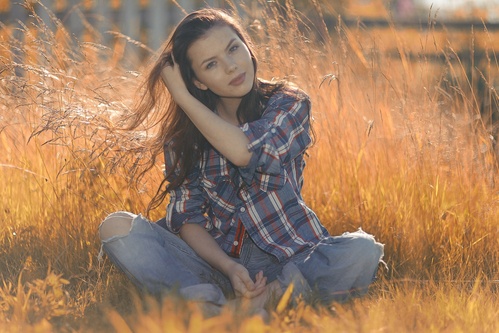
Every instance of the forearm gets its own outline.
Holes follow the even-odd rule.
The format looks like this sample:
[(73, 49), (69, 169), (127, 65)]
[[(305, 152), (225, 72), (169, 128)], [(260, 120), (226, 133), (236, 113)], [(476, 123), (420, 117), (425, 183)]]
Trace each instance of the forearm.
[(236, 263), (222, 250), (214, 239), (202, 226), (195, 224), (184, 224), (180, 230), (180, 236), (198, 255), (212, 266), (227, 276), (228, 276), (232, 266)]
[(211, 145), (217, 149), (220, 153), (237, 166), (246, 166), (250, 161), (252, 154), (247, 147), (249, 140), (240, 128), (226, 121), (213, 112), (195, 98), (190, 95), (178, 99), (178, 103), (194, 124)]

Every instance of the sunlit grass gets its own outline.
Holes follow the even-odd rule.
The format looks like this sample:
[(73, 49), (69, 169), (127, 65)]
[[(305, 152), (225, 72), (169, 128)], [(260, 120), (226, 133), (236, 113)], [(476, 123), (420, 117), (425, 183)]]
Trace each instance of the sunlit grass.
[[(271, 314), (270, 322), (226, 309), (220, 317), (204, 319), (196, 306), (171, 298), (162, 303), (137, 295), (129, 282), (106, 260), (98, 262), (97, 227), (106, 214), (119, 209), (143, 212), (161, 177), (161, 165), (137, 187), (128, 185), (129, 177), (149, 155), (142, 143), (143, 133), (125, 133), (117, 128), (118, 115), (130, 107), (143, 67), (121, 69), (122, 48), (109, 49), (90, 43), (77, 43), (61, 28), (54, 34), (48, 33), (40, 22), (27, 28), (23, 44), (11, 44), (8, 28), (1, 32), (0, 175), (0, 331), (17, 332), (41, 331), (196, 332), (321, 332), (334, 331), (489, 332), (498, 331), (499, 205), (497, 186), (497, 124), (487, 120), (498, 108), (497, 84), (498, 63), (493, 45), (494, 35), (483, 28), (480, 34), (471, 31), (458, 40), (444, 39), (433, 29), (406, 32), (393, 29), (382, 31), (329, 26), (329, 36), (324, 38), (325, 26), (313, 23), (288, 7), (278, 11), (274, 3), (264, 3), (262, 12), (250, 12), (246, 23), (255, 41), (260, 60), (260, 77), (291, 79), (311, 95), (317, 141), (308, 153), (304, 196), (333, 235), (361, 227), (385, 244), (385, 260), (389, 270), (380, 269), (380, 277), (366, 298), (330, 308), (315, 308), (300, 301), (296, 306), (281, 305), (280, 311)], [(472, 63), (462, 56), (463, 51), (482, 51), (485, 57)], [(152, 212), (152, 220), (163, 215), (162, 209)], [(322, 40), (313, 32), (323, 31)], [(23, 63), (14, 57), (22, 53)]]

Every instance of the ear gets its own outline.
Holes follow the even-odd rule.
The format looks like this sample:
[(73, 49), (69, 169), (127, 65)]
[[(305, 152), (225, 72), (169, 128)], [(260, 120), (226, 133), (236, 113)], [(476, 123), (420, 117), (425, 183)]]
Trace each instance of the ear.
[(208, 90), (208, 87), (199, 81), (200, 80), (194, 79), (193, 82), (196, 87), (201, 90)]

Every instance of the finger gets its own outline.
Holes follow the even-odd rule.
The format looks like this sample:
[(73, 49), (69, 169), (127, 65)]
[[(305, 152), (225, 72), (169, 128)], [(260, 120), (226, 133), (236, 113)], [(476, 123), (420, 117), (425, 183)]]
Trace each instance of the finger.
[(263, 276), (263, 272), (256, 274), (256, 280), (254, 289), (250, 290), (248, 290), (242, 295), (246, 298), (252, 298), (257, 296), (263, 293), (267, 288), (267, 277)]
[(257, 285), (258, 287), (261, 286), (265, 286), (267, 283), (267, 277), (262, 277), (262, 278)]
[(242, 290), (234, 288), (236, 298), (237, 297), (244, 297), (244, 296), (247, 292), (246, 290)]
[(252, 279), (248, 277), (248, 278), (243, 281), (245, 286), (246, 287), (248, 291), (252, 291), (256, 288), (256, 284), (251, 280)]
[(247, 288), (246, 288), (244, 283), (240, 282), (242, 283), (237, 283), (233, 284), (233, 288), (235, 292), (236, 296), (243, 296), (248, 292)]
[(234, 285), (234, 289), (239, 292), (241, 296), (245, 296), (248, 292), (250, 292), (255, 289), (255, 284), (247, 274), (243, 274), (238, 276), (236, 281)]
[(259, 275), (259, 280), (265, 279), (266, 281), (267, 278), (264, 274), (262, 270), (261, 273)]
[(263, 273), (261, 274), (257, 274), (255, 283), (255, 287), (256, 285), (257, 287), (263, 284), (264, 286), (265, 284), (267, 279), (264, 275), (263, 277)]
[(264, 277), (264, 275), (263, 271), (261, 271), (256, 275), (256, 279), (257, 281), (263, 279)]
[(171, 65), (171, 57), (170, 52), (165, 52), (160, 55), (160, 59), (159, 60), (162, 68), (164, 68), (170, 65)]
[(246, 288), (246, 289), (250, 290), (254, 290), (255, 286), (255, 284), (249, 275), (247, 270), (243, 271), (245, 272), (241, 272), (237, 275), (239, 275), (239, 278)]
[(259, 287), (252, 291), (250, 291), (246, 292), (243, 296), (246, 298), (253, 298), (258, 296), (262, 294), (267, 290), (267, 286), (265, 285), (263, 285)]
[(263, 290), (267, 287), (266, 279), (267, 278), (263, 279), (260, 283), (256, 285), (254, 290), (253, 291), (253, 292), (257, 292), (258, 293)]

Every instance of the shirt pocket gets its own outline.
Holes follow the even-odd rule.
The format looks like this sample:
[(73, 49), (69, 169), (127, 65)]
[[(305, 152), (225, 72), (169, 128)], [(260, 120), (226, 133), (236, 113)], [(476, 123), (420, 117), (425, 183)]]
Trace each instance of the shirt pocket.
[(265, 192), (274, 191), (280, 190), (285, 185), (286, 177), (286, 173), (283, 169), (282, 172), (276, 175), (273, 175), (265, 173), (255, 172), (254, 178), (256, 183), (261, 191)]
[(215, 179), (211, 179), (204, 176), (202, 177), (201, 178), (201, 182), (200, 182), (202, 187), (205, 191), (206, 192), (212, 192), (215, 187), (216, 187), (216, 183)]
[(201, 185), (203, 188), (209, 199), (209, 204), (214, 213), (219, 216), (225, 216), (234, 212), (237, 204), (236, 188), (235, 188), (231, 179), (227, 176), (218, 176), (214, 177), (204, 176), (201, 179)]

